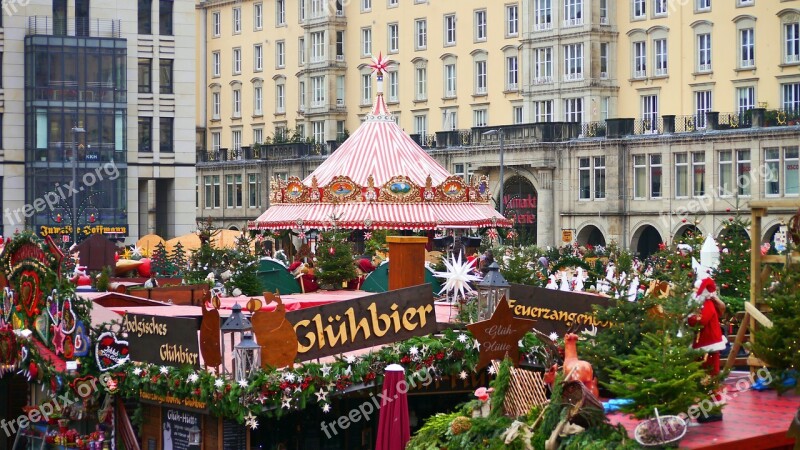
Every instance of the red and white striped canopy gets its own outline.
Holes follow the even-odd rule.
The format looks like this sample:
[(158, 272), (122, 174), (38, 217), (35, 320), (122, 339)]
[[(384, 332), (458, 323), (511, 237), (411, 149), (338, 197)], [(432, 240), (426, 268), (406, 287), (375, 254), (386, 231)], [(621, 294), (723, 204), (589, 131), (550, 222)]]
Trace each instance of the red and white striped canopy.
[(320, 203), (279, 204), (272, 206), (255, 221), (249, 224), (249, 229), (289, 229), (332, 228), (334, 217), (337, 221), (337, 227), (348, 229), (384, 229), (427, 230), (439, 228), (474, 228), (498, 226), (505, 227), (511, 226), (510, 220), (503, 217), (488, 203), (411, 203), (407, 204), (391, 203), (373, 203), (359, 202), (342, 204)]
[(427, 176), (431, 176), (432, 185), (437, 185), (445, 180), (451, 174), (409, 137), (396, 123), (387, 109), (382, 95), (378, 95), (372, 112), (358, 129), (314, 171), (303, 180), (303, 184), (310, 186), (314, 176), (319, 186), (325, 186), (335, 178), (344, 175), (359, 185), (366, 186), (371, 175), (376, 186), (381, 186), (395, 176), (405, 175), (418, 185), (425, 185)]

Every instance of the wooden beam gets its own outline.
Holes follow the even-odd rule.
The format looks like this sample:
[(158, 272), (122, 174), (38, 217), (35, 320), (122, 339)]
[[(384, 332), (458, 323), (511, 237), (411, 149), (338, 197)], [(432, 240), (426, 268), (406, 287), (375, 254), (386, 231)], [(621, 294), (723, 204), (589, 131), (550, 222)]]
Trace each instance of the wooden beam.
[(734, 364), (737, 357), (738, 352), (742, 345), (749, 323), (750, 315), (746, 312), (742, 320), (738, 331), (731, 349), (726, 361), (724, 368), (725, 371), (733, 367)]
[(769, 319), (760, 311), (752, 304), (747, 302), (744, 304), (746, 312), (750, 314), (751, 318), (767, 328), (772, 328), (773, 324), (771, 320)]
[(800, 208), (800, 199), (772, 199), (768, 200), (753, 200), (749, 202), (750, 209), (756, 209), (779, 208), (788, 208), (793, 209)]

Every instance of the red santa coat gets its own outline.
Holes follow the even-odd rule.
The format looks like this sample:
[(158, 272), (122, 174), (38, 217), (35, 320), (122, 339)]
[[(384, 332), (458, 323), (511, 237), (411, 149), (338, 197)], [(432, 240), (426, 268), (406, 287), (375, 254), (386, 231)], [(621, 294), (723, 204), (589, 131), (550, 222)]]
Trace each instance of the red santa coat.
[(727, 341), (723, 336), (721, 330), (719, 317), (713, 300), (706, 299), (699, 315), (695, 314), (688, 317), (688, 322), (690, 326), (699, 326), (703, 327), (699, 331), (692, 345), (693, 348), (699, 350), (710, 353), (725, 350)]

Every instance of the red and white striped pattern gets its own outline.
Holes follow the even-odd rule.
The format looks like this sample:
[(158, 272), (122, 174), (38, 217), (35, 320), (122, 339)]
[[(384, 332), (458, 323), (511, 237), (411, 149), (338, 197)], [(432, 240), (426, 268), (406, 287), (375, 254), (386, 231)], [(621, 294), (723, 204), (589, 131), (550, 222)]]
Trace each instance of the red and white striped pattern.
[[(309, 203), (305, 204), (274, 204), (255, 221), (248, 224), (249, 229), (261, 229), (328, 228), (332, 227), (332, 217), (337, 217), (339, 227), (350, 229), (416, 229), (423, 230), (439, 228), (473, 228), (493, 226), (506, 227), (513, 226), (512, 221), (503, 217), (489, 203), (418, 203), (408, 204), (386, 203), (347, 203), (343, 204), (321, 203)], [(302, 227), (298, 225), (297, 218), (302, 218)], [(366, 223), (372, 224), (367, 228)]]
[(429, 175), (433, 185), (438, 185), (451, 174), (411, 139), (391, 118), (382, 95), (378, 95), (372, 112), (358, 129), (314, 171), (302, 183), (310, 187), (312, 178), (316, 177), (319, 186), (326, 186), (336, 177), (344, 175), (349, 177), (356, 183), (362, 186), (368, 186), (368, 177), (372, 174), (376, 188), (382, 186), (394, 176), (403, 175), (409, 177), (416, 185), (424, 186)]

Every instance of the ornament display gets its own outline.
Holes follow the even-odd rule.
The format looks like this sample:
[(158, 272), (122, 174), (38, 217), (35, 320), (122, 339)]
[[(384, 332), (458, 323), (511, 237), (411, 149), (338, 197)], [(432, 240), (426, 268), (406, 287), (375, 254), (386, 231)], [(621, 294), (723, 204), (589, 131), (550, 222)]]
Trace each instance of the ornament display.
[(95, 353), (96, 360), (99, 370), (103, 372), (120, 367), (129, 360), (129, 349), (128, 342), (123, 340), (119, 340), (113, 332), (104, 332), (99, 336), (96, 344)]

